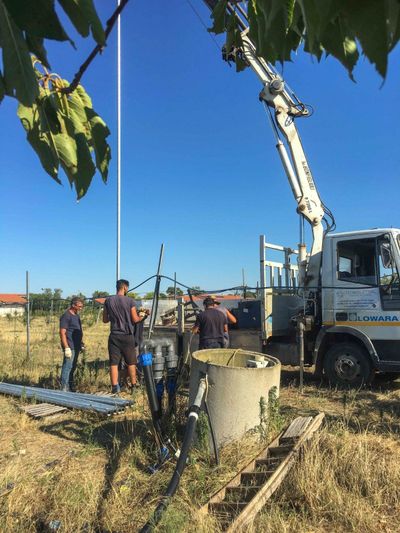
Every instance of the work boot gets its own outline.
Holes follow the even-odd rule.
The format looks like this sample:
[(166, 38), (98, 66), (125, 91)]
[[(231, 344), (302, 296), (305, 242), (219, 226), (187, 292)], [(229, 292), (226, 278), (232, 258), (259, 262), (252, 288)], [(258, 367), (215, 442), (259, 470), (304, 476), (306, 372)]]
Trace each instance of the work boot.
[(113, 385), (112, 388), (112, 394), (119, 394), (121, 391), (120, 385), (118, 383), (117, 385)]

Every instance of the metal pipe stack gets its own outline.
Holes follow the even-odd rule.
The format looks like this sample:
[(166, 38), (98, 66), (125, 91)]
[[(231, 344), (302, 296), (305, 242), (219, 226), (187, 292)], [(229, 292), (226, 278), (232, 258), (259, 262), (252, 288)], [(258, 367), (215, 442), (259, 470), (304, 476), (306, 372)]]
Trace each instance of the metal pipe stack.
[(132, 405), (132, 401), (109, 396), (101, 396), (90, 394), (69, 392), (12, 384), (0, 382), (0, 393), (13, 396), (22, 397), (65, 407), (93, 411), (106, 415), (114, 414), (125, 410), (128, 406)]

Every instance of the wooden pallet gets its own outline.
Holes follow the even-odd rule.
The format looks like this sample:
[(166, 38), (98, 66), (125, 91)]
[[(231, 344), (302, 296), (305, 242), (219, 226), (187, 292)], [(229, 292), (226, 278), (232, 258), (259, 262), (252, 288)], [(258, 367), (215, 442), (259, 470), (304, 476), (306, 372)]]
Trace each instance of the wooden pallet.
[(54, 405), (46, 403), (40, 403), (36, 404), (23, 406), (20, 406), (21, 410), (31, 417), (36, 418), (40, 418), (57, 415), (67, 410), (66, 407)]
[(238, 531), (253, 521), (255, 517), (282, 482), (295, 462), (302, 447), (320, 427), (324, 417), (324, 413), (320, 413), (315, 417), (299, 417), (266, 448), (221, 489), (216, 493), (209, 500), (200, 510), (203, 514), (210, 513), (216, 517), (222, 530), (230, 532)]

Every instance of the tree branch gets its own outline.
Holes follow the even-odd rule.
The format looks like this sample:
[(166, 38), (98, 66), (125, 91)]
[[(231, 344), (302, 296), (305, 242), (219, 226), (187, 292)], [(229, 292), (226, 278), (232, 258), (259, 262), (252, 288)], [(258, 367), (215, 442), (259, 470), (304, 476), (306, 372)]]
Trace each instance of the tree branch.
[(97, 55), (102, 52), (106, 43), (107, 39), (123, 9), (124, 9), (129, 0), (121, 0), (121, 2), (112, 15), (108, 20), (106, 24), (105, 35), (105, 44), (103, 45), (98, 44), (92, 51), (89, 55), (85, 61), (80, 67), (78, 71), (75, 75), (73, 80), (69, 86), (62, 89), (61, 91), (65, 94), (69, 94), (75, 90), (79, 84), (82, 77), (85, 72), (88, 68), (91, 63)]

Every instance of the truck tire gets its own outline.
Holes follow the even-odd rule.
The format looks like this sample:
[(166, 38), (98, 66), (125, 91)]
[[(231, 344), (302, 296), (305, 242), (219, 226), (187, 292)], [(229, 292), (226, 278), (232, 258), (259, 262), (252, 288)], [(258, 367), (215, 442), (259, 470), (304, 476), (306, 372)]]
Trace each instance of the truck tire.
[(366, 351), (356, 343), (348, 342), (342, 342), (332, 345), (324, 356), (323, 366), (326, 377), (333, 384), (348, 387), (357, 387), (371, 383), (374, 376), (374, 372), (372, 364)]

